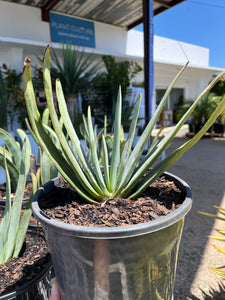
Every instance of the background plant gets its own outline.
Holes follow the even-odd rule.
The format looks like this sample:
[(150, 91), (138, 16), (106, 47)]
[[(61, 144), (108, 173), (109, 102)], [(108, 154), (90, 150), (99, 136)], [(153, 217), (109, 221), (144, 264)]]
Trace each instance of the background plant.
[[(114, 116), (117, 94), (120, 85), (123, 99), (127, 93), (127, 89), (130, 85), (132, 81), (138, 73), (142, 71), (142, 67), (133, 61), (127, 61), (117, 62), (113, 56), (108, 55), (104, 55), (102, 58), (104, 65), (105, 71), (103, 71), (97, 75), (82, 95), (85, 101), (94, 108), (93, 112), (98, 122), (102, 125), (103, 123), (104, 115), (107, 115), (109, 125), (112, 126), (112, 122), (115, 116)], [(123, 100), (123, 108), (122, 119), (123, 117), (122, 123), (125, 129), (127, 124), (127, 117), (129, 118), (132, 114), (134, 106), (130, 104), (130, 101)]]
[[(200, 124), (204, 124), (210, 117), (213, 112), (220, 102), (222, 98), (222, 96), (217, 96), (213, 93), (210, 91), (203, 97), (192, 114), (190, 115), (191, 123), (194, 125)], [(191, 107), (194, 101), (188, 100), (190, 101), (185, 101), (183, 105), (180, 108), (177, 113), (177, 120), (175, 121), (179, 121), (184, 113)], [(225, 112), (223, 112), (218, 116), (217, 120), (221, 123), (224, 123), (225, 113)]]
[(176, 81), (184, 70), (184, 67), (174, 79), (165, 94), (152, 118), (149, 122), (133, 150), (132, 147), (138, 116), (141, 100), (140, 95), (135, 106), (133, 115), (127, 140), (122, 152), (120, 150), (120, 135), (122, 103), (121, 89), (118, 94), (115, 115), (113, 138), (113, 147), (111, 159), (109, 159), (108, 150), (105, 140), (104, 135), (102, 135), (103, 150), (103, 166), (100, 165), (97, 152), (97, 144), (92, 123), (90, 106), (88, 109), (88, 129), (90, 140), (90, 154), (88, 159), (82, 150), (79, 140), (70, 120), (60, 81), (56, 79), (56, 91), (61, 119), (66, 129), (68, 137), (71, 141), (72, 147), (68, 144), (67, 137), (62, 130), (62, 126), (56, 113), (53, 101), (50, 68), (50, 51), (48, 46), (45, 51), (43, 62), (43, 75), (45, 91), (51, 120), (62, 149), (62, 152), (57, 148), (49, 137), (42, 124), (36, 104), (34, 92), (32, 84), (29, 59), (26, 60), (23, 76), (23, 84), (28, 114), (32, 129), (43, 150), (51, 159), (60, 173), (71, 185), (79, 195), (89, 202), (94, 203), (112, 198), (123, 197), (128, 197), (135, 199), (157, 178), (172, 165), (189, 149), (199, 140), (225, 108), (225, 96), (221, 101), (204, 126), (193, 138), (176, 149), (163, 160), (157, 163), (157, 160), (165, 149), (169, 145), (176, 134), (189, 117), (199, 102), (210, 89), (225, 73), (218, 75), (200, 95), (194, 103), (171, 132), (161, 140), (157, 139), (151, 146), (148, 151), (146, 156), (140, 161), (144, 149), (151, 135), (151, 133), (162, 111), (169, 94)]
[[(217, 96), (223, 96), (225, 93), (225, 79), (223, 76), (214, 86), (211, 91), (211, 93), (212, 93)], [(211, 78), (211, 82), (216, 76), (217, 75), (213, 75), (212, 80)]]
[(26, 179), (29, 172), (30, 166), (30, 158), (31, 150), (28, 141), (24, 138), (22, 148), (19, 172), (17, 184), (15, 192), (15, 197), (12, 203), (10, 196), (11, 194), (11, 186), (10, 177), (8, 169), (6, 156), (4, 153), (4, 166), (6, 173), (6, 192), (7, 194), (3, 217), (0, 224), (0, 264), (7, 262), (11, 258), (18, 257), (22, 247), (26, 234), (31, 214), (31, 205), (32, 195), (31, 195), (21, 219), (21, 211), (24, 192), (26, 183)]
[(0, 109), (1, 113), (0, 124), (0, 128), (4, 128), (7, 129), (7, 91), (3, 76), (1, 69), (0, 70)]
[[(59, 78), (63, 85), (64, 93), (67, 104), (72, 122), (75, 123), (76, 112), (78, 113), (77, 109), (75, 106), (75, 98), (80, 94), (84, 92), (98, 74), (103, 64), (97, 59), (96, 59), (92, 53), (88, 54), (84, 51), (84, 49), (78, 46), (67, 43), (62, 45), (62, 47), (58, 50), (52, 49), (51, 56), (52, 60), (51, 69), (51, 77), (54, 86), (56, 78)], [(42, 69), (36, 66), (35, 84), (37, 88), (43, 87), (42, 76)]]
[(17, 121), (22, 124), (22, 128), (25, 128), (25, 124), (24, 120), (27, 115), (26, 110), (24, 104), (24, 98), (23, 91), (21, 87), (21, 83), (22, 75), (21, 73), (17, 74), (16, 70), (12, 69), (5, 64), (3, 64), (2, 68), (2, 72), (4, 75), (4, 81), (6, 86), (7, 94), (7, 112), (9, 116), (10, 122), (11, 132), (13, 129), (13, 123), (15, 119), (15, 115), (17, 117)]

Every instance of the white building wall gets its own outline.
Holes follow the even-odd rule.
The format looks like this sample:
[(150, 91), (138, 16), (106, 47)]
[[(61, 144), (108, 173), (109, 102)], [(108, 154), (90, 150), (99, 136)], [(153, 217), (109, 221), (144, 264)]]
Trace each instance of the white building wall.
[(154, 36), (154, 61), (159, 62), (163, 62), (172, 64), (176, 64), (185, 65), (189, 60), (189, 66), (209, 67), (209, 49), (190, 44), (184, 43), (179, 41), (166, 38), (157, 36)]
[[(159, 62), (184, 65), (188, 60), (190, 66), (209, 67), (209, 49), (191, 44), (186, 43), (154, 35), (154, 41), (153, 58), (155, 62)], [(142, 58), (144, 57), (144, 46), (143, 33), (135, 30), (130, 30), (127, 34), (127, 41), (126, 54), (130, 56), (134, 56)]]
[[(41, 9), (16, 4), (12, 2), (0, 1), (0, 64), (5, 63), (20, 72), (22, 71), (24, 58), (29, 56), (33, 65), (37, 62), (36, 55), (42, 56), (44, 47), (50, 42), (50, 34), (49, 23), (41, 20)], [(154, 81), (155, 85), (155, 89), (162, 87), (167, 88), (173, 78), (184, 64), (189, 60), (189, 67), (177, 82), (175, 87), (180, 87), (184, 89), (186, 99), (194, 99), (207, 84), (212, 75), (220, 70), (217, 68), (209, 68), (209, 49), (157, 36), (154, 36), (154, 66), (155, 76)], [(107, 54), (115, 56), (117, 61), (130, 59), (134, 60), (143, 67), (144, 48), (143, 37), (143, 33), (135, 30), (131, 30), (127, 32), (122, 28), (98, 22), (94, 22), (96, 48), (86, 48), (87, 51), (94, 52), (100, 59), (100, 55)], [(134, 80), (134, 82), (139, 82), (144, 80), (143, 71)], [(53, 44), (54, 47), (59, 47), (59, 44)]]
[[(1, 1), (0, 2), (0, 41), (9, 42), (17, 42), (39, 46), (44, 46), (50, 42), (50, 34), (49, 23), (41, 21), (41, 10), (38, 8), (30, 7), (23, 5)], [(95, 31), (96, 49), (90, 48), (86, 50), (100, 54), (108, 54), (124, 56), (126, 51), (126, 41), (125, 37), (126, 33), (125, 29), (115, 26), (105, 24), (98, 22), (94, 22), (95, 26)]]

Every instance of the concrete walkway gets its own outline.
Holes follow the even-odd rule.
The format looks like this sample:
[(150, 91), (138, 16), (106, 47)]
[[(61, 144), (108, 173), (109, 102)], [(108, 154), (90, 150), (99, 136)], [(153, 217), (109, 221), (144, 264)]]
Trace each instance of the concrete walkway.
[[(198, 211), (210, 212), (215, 214), (216, 210), (213, 205), (221, 206), (225, 208), (225, 199), (224, 195), (225, 187), (225, 138), (202, 138), (196, 145), (182, 156), (168, 171), (180, 177), (188, 183), (191, 187), (193, 195), (193, 207), (185, 219), (185, 224), (179, 252), (178, 262), (174, 296), (174, 300), (184, 300), (225, 299), (222, 295), (225, 291), (225, 287), (220, 290), (219, 285), (223, 279), (208, 267), (217, 267), (225, 265), (225, 255), (222, 254), (210, 244), (214, 244), (225, 249), (225, 243), (216, 241), (209, 238), (210, 235), (218, 235), (215, 229), (220, 229), (225, 230), (225, 222), (216, 220), (200, 215)], [(166, 154), (173, 150), (179, 145), (188, 140), (186, 136), (187, 126), (185, 125), (175, 139), (174, 143), (166, 150)], [(209, 292), (212, 288), (215, 292)]]

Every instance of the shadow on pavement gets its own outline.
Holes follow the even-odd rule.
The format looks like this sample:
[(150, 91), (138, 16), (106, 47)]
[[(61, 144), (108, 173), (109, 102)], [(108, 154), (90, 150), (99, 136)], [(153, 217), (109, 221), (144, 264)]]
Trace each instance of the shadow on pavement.
[[(202, 292), (202, 296), (204, 300), (225, 300), (225, 288), (224, 284), (221, 283), (219, 286), (219, 289), (220, 290), (211, 288), (209, 292), (207, 293), (206, 294), (203, 290)], [(194, 300), (199, 300), (201, 299), (193, 295), (191, 295), (190, 294), (189, 299)]]

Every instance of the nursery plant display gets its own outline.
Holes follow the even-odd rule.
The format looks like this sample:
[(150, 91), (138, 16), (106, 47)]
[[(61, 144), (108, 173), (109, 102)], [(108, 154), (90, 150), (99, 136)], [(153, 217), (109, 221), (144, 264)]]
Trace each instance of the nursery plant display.
[[(178, 247), (184, 221), (184, 217), (191, 207), (191, 191), (187, 184), (180, 179), (164, 172), (198, 141), (225, 108), (225, 96), (221, 101), (204, 126), (192, 139), (182, 145), (161, 161), (157, 160), (193, 111), (201, 99), (224, 74), (220, 74), (200, 95), (171, 132), (161, 140), (157, 137), (151, 145), (144, 158), (142, 153), (173, 86), (186, 67), (181, 70), (172, 82), (133, 150), (132, 146), (137, 122), (141, 98), (137, 100), (126, 143), (121, 147), (120, 137), (122, 102), (121, 92), (119, 90), (115, 114), (112, 151), (108, 149), (104, 133), (102, 137), (102, 164), (100, 164), (97, 149), (97, 144), (91, 119), (91, 109), (88, 108), (87, 130), (89, 143), (89, 151), (87, 155), (83, 151), (79, 140), (70, 120), (60, 81), (56, 79), (56, 92), (60, 114), (60, 122), (55, 110), (53, 101), (50, 68), (50, 51), (48, 46), (45, 51), (43, 62), (43, 77), (46, 96), (50, 116), (60, 149), (55, 146), (42, 124), (36, 104), (30, 71), (31, 65), (27, 58), (23, 73), (23, 85), (29, 119), (34, 134), (43, 150), (50, 158), (70, 188), (62, 189), (56, 186), (63, 185), (62, 181), (58, 178), (46, 184), (35, 194), (32, 206), (33, 212), (40, 221), (45, 231), (49, 248), (51, 253), (62, 299), (172, 299)], [(173, 203), (168, 200), (173, 211), (166, 215), (161, 212), (162, 217), (157, 216), (154, 210), (147, 201), (153, 196), (148, 194), (152, 188), (160, 194), (166, 189), (166, 196), (177, 194), (179, 199), (173, 199)], [(59, 215), (53, 209), (59, 205), (61, 210), (65, 205), (64, 200), (74, 207), (72, 225), (53, 219), (53, 215)], [(83, 214), (86, 221), (92, 219), (92, 210), (95, 217), (96, 210), (100, 210), (100, 216), (94, 224), (81, 226), (79, 216)], [(121, 226), (110, 223), (115, 215), (119, 215)], [(138, 222), (136, 216), (147, 216), (146, 220)], [(126, 211), (134, 217), (121, 219)], [(66, 136), (63, 132), (61, 121), (66, 129)], [(64, 211), (59, 218), (68, 213)], [(52, 208), (54, 213), (47, 214)], [(70, 198), (74, 196), (77, 203)], [(139, 212), (133, 211), (134, 206)], [(122, 215), (120, 213), (125, 206)]]
[(28, 227), (32, 211), (31, 206), (32, 194), (21, 217), (21, 212), (26, 180), (30, 167), (30, 159), (31, 149), (28, 141), (24, 137), (21, 153), (19, 170), (14, 200), (11, 199), (11, 182), (7, 163), (6, 152), (4, 148), (4, 166), (6, 173), (6, 190), (7, 194), (5, 206), (0, 208), (4, 210), (0, 225), (0, 300), (16, 299), (18, 300), (29, 299), (47, 299), (50, 287), (51, 271), (51, 266), (50, 257), (43, 237), (37, 235), (32, 232), (28, 232)]

